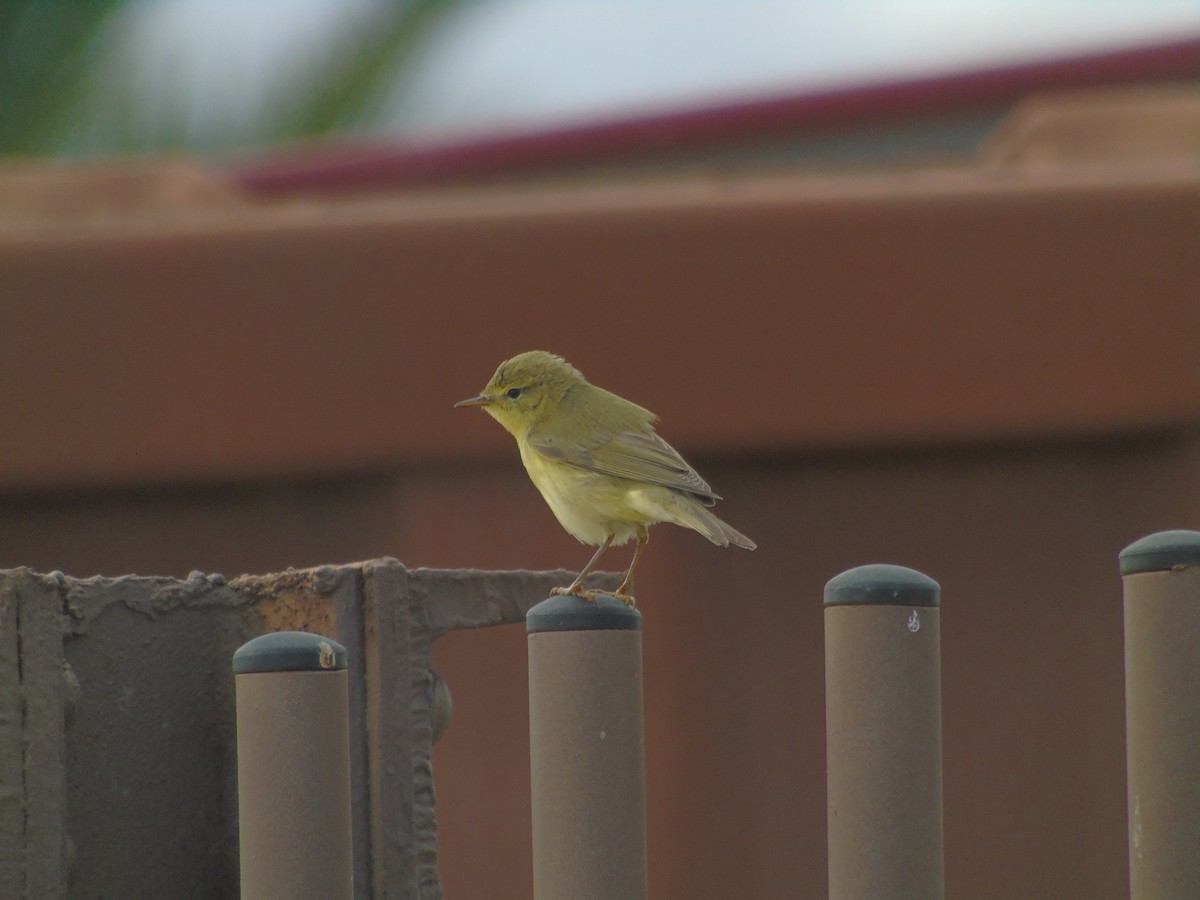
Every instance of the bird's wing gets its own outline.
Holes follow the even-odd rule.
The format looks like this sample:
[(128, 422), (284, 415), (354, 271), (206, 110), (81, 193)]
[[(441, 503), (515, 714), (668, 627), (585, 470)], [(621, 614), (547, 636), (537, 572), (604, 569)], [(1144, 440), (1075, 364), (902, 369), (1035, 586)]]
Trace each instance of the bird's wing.
[(719, 497), (678, 452), (652, 430), (623, 432), (602, 437), (590, 443), (568, 442), (547, 433), (532, 433), (528, 435), (529, 444), (541, 455), (597, 473), (660, 485), (692, 494), (705, 505), (712, 505)]

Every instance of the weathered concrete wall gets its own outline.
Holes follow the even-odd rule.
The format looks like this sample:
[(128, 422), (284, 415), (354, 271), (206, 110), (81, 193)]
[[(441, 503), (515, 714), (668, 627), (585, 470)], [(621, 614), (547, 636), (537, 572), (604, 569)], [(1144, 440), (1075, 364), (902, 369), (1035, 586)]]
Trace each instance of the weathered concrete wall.
[[(269, 631), (292, 629), (324, 633), (346, 644), (350, 657), (356, 896), (440, 898), (430, 753), (439, 710), (428, 654), (435, 639), (451, 630), (521, 621), (526, 610), (571, 573), (408, 570), (394, 559), (234, 579), (196, 573), (186, 580), (138, 577), (76, 579), (15, 569), (0, 573), (0, 895), (7, 898), (232, 897), (237, 895), (238, 862), (232, 653), (246, 640)], [(64, 707), (75, 710), (64, 731)]]

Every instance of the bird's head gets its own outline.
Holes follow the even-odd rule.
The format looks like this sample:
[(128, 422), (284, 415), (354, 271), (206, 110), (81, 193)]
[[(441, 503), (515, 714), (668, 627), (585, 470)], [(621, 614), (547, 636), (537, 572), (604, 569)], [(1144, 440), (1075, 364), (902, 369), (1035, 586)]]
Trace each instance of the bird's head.
[(544, 351), (528, 351), (502, 363), (484, 389), (478, 396), (455, 403), (456, 407), (479, 406), (513, 435), (524, 435), (556, 409), (568, 391), (573, 387), (586, 382), (581, 373), (562, 358)]

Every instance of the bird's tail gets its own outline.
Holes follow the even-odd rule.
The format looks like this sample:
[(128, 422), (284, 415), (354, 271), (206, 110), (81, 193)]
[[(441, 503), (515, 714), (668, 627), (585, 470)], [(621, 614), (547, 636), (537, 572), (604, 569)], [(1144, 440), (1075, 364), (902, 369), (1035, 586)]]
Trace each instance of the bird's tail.
[(690, 497), (683, 497), (680, 523), (698, 532), (715, 544), (722, 546), (734, 545), (751, 550), (756, 548), (755, 542), (725, 522), (700, 503)]

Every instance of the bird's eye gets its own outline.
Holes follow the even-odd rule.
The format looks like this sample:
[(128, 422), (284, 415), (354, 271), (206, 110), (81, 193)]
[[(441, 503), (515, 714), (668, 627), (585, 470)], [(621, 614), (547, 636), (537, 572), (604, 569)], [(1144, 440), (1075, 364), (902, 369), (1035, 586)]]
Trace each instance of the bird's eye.
[(520, 388), (515, 387), (509, 389), (505, 394), (511, 399), (517, 399), (521, 395), (522, 391)]

